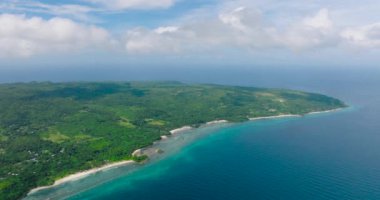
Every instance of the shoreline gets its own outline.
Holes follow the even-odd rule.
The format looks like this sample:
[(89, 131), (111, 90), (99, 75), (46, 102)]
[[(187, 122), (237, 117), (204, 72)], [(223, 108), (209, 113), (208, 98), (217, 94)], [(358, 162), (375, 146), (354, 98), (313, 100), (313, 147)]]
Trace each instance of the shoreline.
[(302, 115), (288, 114), (282, 114), (278, 115), (264, 117), (261, 117), (249, 118), (250, 121), (255, 121), (259, 120), (272, 119), (280, 118), (295, 117), (302, 117)]
[(250, 121), (262, 120), (271, 119), (283, 118), (292, 117), (302, 117), (308, 115), (320, 114), (327, 113), (336, 112), (341, 110), (344, 108), (338, 108), (329, 110), (321, 111), (316, 111), (307, 113), (303, 115), (299, 114), (284, 114), (269, 116), (263, 117), (259, 117), (249, 118)]
[[(108, 170), (114, 168), (136, 163), (135, 161), (131, 160), (123, 160), (125, 161), (121, 161), (104, 165), (96, 168), (94, 168), (87, 170), (78, 172), (67, 176), (57, 180), (51, 185), (38, 187), (30, 190), (27, 195), (30, 195), (36, 192), (46, 189), (52, 188), (59, 185), (84, 178), (90, 175), (95, 174), (102, 171)], [(171, 135), (173, 135), (181, 133), (192, 130), (195, 128), (193, 127), (188, 125), (180, 128), (174, 129), (170, 131), (169, 131)], [(146, 148), (142, 148), (135, 150), (132, 154), (132, 156), (137, 156), (144, 155), (144, 151), (148, 151), (151, 150), (151, 146)], [(229, 122), (226, 120), (217, 120), (209, 122), (205, 124), (206, 126), (224, 123), (225, 123)], [(169, 136), (163, 135), (160, 140), (154, 142), (159, 142), (159, 141), (168, 139)]]
[[(132, 160), (126, 160), (104, 165), (99, 167), (87, 170), (72, 174), (62, 178), (55, 181), (53, 185), (43, 186), (32, 189), (27, 193), (27, 196), (39, 191), (46, 189), (52, 188), (68, 182), (75, 181), (97, 173), (103, 171), (109, 170), (110, 169), (127, 165), (137, 163)], [(311, 112), (304, 115), (288, 114), (283, 114), (271, 116), (261, 117), (248, 118), (248, 121), (254, 121), (272, 119), (292, 117), (302, 117), (306, 115), (318, 114), (325, 113), (335, 112), (344, 109), (342, 108), (333, 109), (329, 110)], [(194, 127), (188, 125), (180, 128), (174, 129), (168, 132), (173, 135), (189, 131), (195, 129)], [(216, 120), (205, 123), (201, 127), (209, 126), (226, 123), (230, 122), (226, 120)], [(139, 149), (135, 150), (131, 155), (143, 154), (143, 150), (148, 150), (152, 147), (146, 147), (148, 148)], [(155, 142), (167, 139), (169, 136), (161, 136), (161, 139)]]
[(45, 186), (38, 187), (33, 189), (29, 191), (28, 195), (32, 194), (41, 190), (48, 189), (65, 183), (81, 179), (98, 172), (104, 171), (118, 167), (127, 165), (131, 164), (136, 163), (135, 161), (131, 160), (124, 160), (126, 161), (121, 161), (104, 165), (96, 168), (94, 168), (76, 173), (72, 174), (62, 178), (55, 181), (53, 185)]
[(216, 120), (208, 122), (205, 124), (203, 124), (207, 126), (208, 125), (212, 125), (226, 123), (230, 122), (227, 120), (222, 119), (223, 120)]
[(345, 109), (343, 108), (337, 108), (335, 109), (328, 110), (322, 111), (318, 111), (307, 113), (307, 115), (317, 114), (328, 113), (335, 112)]
[(194, 128), (188, 125), (187, 125), (180, 128), (174, 129), (170, 131), (169, 131), (171, 135), (172, 135), (186, 131), (192, 130)]

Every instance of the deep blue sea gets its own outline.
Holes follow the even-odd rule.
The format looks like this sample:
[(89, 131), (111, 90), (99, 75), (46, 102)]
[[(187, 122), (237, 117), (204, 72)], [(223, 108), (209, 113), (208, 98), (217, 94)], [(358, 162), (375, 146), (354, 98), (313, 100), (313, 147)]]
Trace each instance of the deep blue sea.
[[(94, 175), (80, 181), (74, 182), (30, 196), (29, 199), (69, 199), (73, 200), (98, 199), (116, 200), (120, 199), (137, 200), (262, 200), (314, 200), (349, 200), (380, 200), (380, 71), (351, 70), (277, 71), (255, 70), (230, 73), (220, 73), (204, 72), (198, 76), (177, 74), (177, 80), (193, 82), (208, 82), (224, 84), (297, 89), (327, 94), (342, 99), (352, 107), (340, 112), (311, 115), (300, 118), (289, 118), (249, 122), (218, 127), (211, 127), (187, 133), (177, 138), (175, 143), (166, 144), (165, 155), (143, 166), (119, 168)], [(169, 76), (161, 79), (175, 79)], [(92, 183), (98, 183), (94, 188)]]

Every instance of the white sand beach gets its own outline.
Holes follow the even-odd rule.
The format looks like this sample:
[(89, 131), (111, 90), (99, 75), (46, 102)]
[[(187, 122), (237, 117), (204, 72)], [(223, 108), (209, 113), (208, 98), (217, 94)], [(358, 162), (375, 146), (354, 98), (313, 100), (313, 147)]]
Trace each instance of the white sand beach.
[[(123, 166), (129, 164), (136, 163), (131, 160), (126, 160), (128, 161), (123, 161), (110, 164), (97, 168), (92, 169), (76, 173), (63, 178), (56, 181), (53, 185), (40, 187), (33, 189), (29, 192), (29, 194), (45, 189), (49, 188), (65, 183), (81, 179), (89, 175), (94, 174), (98, 172), (103, 171), (117, 167)], [(291, 117), (302, 117), (302, 115), (284, 114), (279, 115), (262, 117), (249, 118), (250, 121), (259, 120), (271, 119)], [(157, 154), (158, 150), (154, 149), (147, 147), (149, 148), (139, 149), (135, 150), (132, 155), (136, 156)], [(192, 126), (183, 126), (183, 127), (169, 131), (172, 135), (177, 134), (194, 129)], [(229, 122), (226, 120), (216, 120), (205, 123), (205, 125), (211, 125), (225, 123)], [(315, 114), (332, 112), (337, 111), (342, 109), (335, 109), (331, 110), (316, 112), (311, 112), (307, 114)], [(167, 139), (169, 136), (161, 136), (161, 140)]]
[(265, 117), (261, 117), (249, 118), (250, 121), (260, 120), (269, 119), (281, 118), (292, 117), (301, 117), (301, 115), (286, 114), (282, 114), (282, 115), (269, 116)]
[(170, 133), (173, 134), (171, 135), (176, 134), (186, 131), (193, 129), (193, 127), (189, 126), (183, 126), (183, 127), (176, 129), (170, 131)]
[[(271, 119), (279, 118), (294, 117), (302, 117), (303, 115), (287, 114), (281, 114), (279, 115), (269, 116), (265, 117), (261, 117), (249, 118), (250, 121), (260, 120)], [(310, 112), (304, 115), (320, 114), (323, 113), (326, 113), (335, 112), (343, 109), (339, 108), (337, 109), (335, 109), (323, 111)]]
[(49, 188), (62, 184), (72, 181), (78, 180), (83, 178), (89, 175), (94, 174), (98, 172), (107, 170), (118, 167), (123, 166), (130, 164), (135, 163), (135, 162), (131, 160), (126, 160), (128, 161), (123, 161), (105, 165), (101, 167), (88, 170), (80, 172), (70, 175), (58, 180), (57, 179), (53, 185), (40, 187), (33, 189), (29, 192), (29, 194), (45, 189)]
[(308, 115), (311, 114), (318, 114), (325, 113), (336, 112), (342, 110), (342, 108), (337, 108), (339, 109), (335, 109), (323, 111), (312, 112), (308, 113)]
[(208, 122), (207, 121), (206, 125), (211, 125), (224, 123), (228, 123), (228, 121), (226, 120), (216, 120)]

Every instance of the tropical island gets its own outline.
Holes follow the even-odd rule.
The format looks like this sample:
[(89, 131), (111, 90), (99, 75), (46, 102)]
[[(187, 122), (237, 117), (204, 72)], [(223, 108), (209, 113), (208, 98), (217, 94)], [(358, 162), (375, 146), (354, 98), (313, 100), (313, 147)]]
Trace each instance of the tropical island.
[(227, 86), (207, 84), (186, 84), (178, 82), (110, 82), (92, 83), (78, 82), (68, 83), (33, 82), (29, 83), (0, 84), (0, 199), (19, 199), (26, 195), (31, 189), (41, 186), (51, 185), (57, 180), (79, 172), (113, 164), (117, 162), (143, 161), (147, 156), (134, 154), (136, 150), (150, 146), (156, 141), (169, 136), (178, 128), (198, 127), (205, 123), (232, 122), (242, 122), (251, 119), (267, 118), (272, 116), (303, 115), (314, 112), (322, 112), (342, 108), (346, 106), (342, 101), (325, 95), (282, 89), (267, 89), (248, 87)]

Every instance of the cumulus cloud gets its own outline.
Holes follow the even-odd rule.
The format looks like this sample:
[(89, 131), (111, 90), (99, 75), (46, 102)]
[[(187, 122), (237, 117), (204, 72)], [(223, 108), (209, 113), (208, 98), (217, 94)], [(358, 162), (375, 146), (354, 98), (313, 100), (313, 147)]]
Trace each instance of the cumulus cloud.
[(127, 32), (125, 49), (130, 53), (173, 53), (182, 51), (189, 46), (188, 42), (192, 41), (193, 37), (191, 36), (191, 32), (188, 33), (184, 30), (174, 26), (167, 27), (160, 27), (156, 29), (152, 30), (147, 29), (143, 28), (138, 28), (131, 30)]
[(126, 50), (130, 53), (166, 53), (188, 51), (203, 51), (212, 49), (218, 47), (232, 47), (252, 45), (258, 45), (267, 40), (262, 38), (266, 35), (261, 33), (263, 31), (260, 25), (259, 14), (255, 12), (251, 12), (244, 7), (240, 7), (231, 11), (221, 13), (213, 18), (207, 19), (194, 19), (181, 24), (180, 26), (165, 26), (154, 29), (138, 28), (127, 32), (126, 43)]
[(283, 30), (264, 21), (262, 13), (257, 9), (250, 7), (238, 7), (231, 10), (223, 10), (211, 19), (197, 19), (183, 22), (180, 26), (170, 27), (160, 27), (154, 30), (144, 29), (137, 29), (128, 32), (127, 36), (126, 49), (130, 52), (171, 52), (169, 51), (179, 52), (183, 50), (203, 50), (212, 48), (219, 49), (222, 47), (229, 48), (241, 48), (251, 50), (259, 50), (273, 48), (289, 48), (295, 50), (300, 50), (332, 45), (336, 44), (339, 39), (335, 37), (335, 29), (332, 21), (329, 17), (329, 13), (327, 9), (322, 9), (313, 16), (309, 16), (292, 23)]
[(62, 18), (54, 18), (47, 20), (37, 17), (28, 18), (23, 15), (2, 14), (0, 17), (0, 56), (30, 56), (36, 54), (50, 52), (73, 51), (82, 50), (86, 48), (103, 48), (110, 43), (109, 33), (105, 30), (94, 26), (89, 26), (77, 23), (71, 20)]
[(311, 17), (307, 17), (303, 20), (303, 24), (306, 26), (316, 29), (318, 29), (322, 30), (322, 31), (331, 29), (333, 27), (333, 23), (330, 18), (328, 9), (321, 9), (316, 15)]
[[(0, 55), (9, 55), (28, 56), (48, 52), (73, 51), (73, 50), (94, 48), (105, 49), (114, 40), (130, 54), (158, 54), (215, 52), (233, 49), (248, 51), (262, 51), (274, 49), (297, 51), (320, 50), (326, 48), (340, 48), (346, 44), (356, 47), (367, 48), (380, 48), (380, 23), (374, 23), (367, 25), (354, 25), (342, 22), (346, 12), (336, 11), (313, 5), (304, 12), (300, 12), (299, 1), (286, 2), (273, 0), (269, 1), (253, 0), (238, 0), (231, 3), (223, 3), (218, 6), (199, 9), (169, 23), (152, 28), (142, 26), (129, 29), (122, 38), (111, 36), (107, 30), (98, 27), (76, 22), (71, 19), (63, 18), (65, 16), (86, 14), (96, 11), (91, 6), (61, 5), (49, 5), (37, 3), (23, 4), (25, 9), (38, 9), (51, 13), (56, 12), (60, 16), (48, 20), (38, 17), (27, 17), (23, 15), (6, 14), (0, 15)], [(177, 0), (77, 0), (94, 3), (105, 10), (150, 9), (167, 8), (173, 5)], [(257, 3), (257, 7), (251, 5)], [(267, 9), (262, 9), (263, 5)]]
[(374, 23), (376, 24), (372, 24), (363, 26), (346, 28), (347, 29), (343, 30), (341, 34), (342, 38), (344, 38), (347, 43), (351, 45), (356, 46), (363, 48), (376, 48), (380, 47), (380, 23)]
[(332, 21), (329, 16), (329, 11), (326, 9), (321, 9), (316, 15), (309, 17), (304, 18), (301, 22), (297, 22), (288, 26), (288, 28), (283, 32), (279, 32), (276, 37), (278, 41), (286, 46), (291, 49), (299, 51), (299, 50), (310, 49), (320, 47), (335, 46), (339, 41), (339, 37), (337, 36), (337, 32)]
[(134, 9), (157, 9), (168, 8), (175, 4), (175, 0), (85, 0), (88, 2), (104, 6), (104, 7), (115, 10)]
[(89, 6), (77, 4), (50, 4), (42, 3), (38, 1), (34, 1), (16, 0), (18, 1), (10, 0), (3, 0), (0, 4), (0, 9), (5, 11), (9, 11), (13, 13), (25, 13), (42, 14), (46, 14), (54, 16), (67, 17), (78, 20), (85, 21), (94, 21), (90, 13), (100, 10)]

